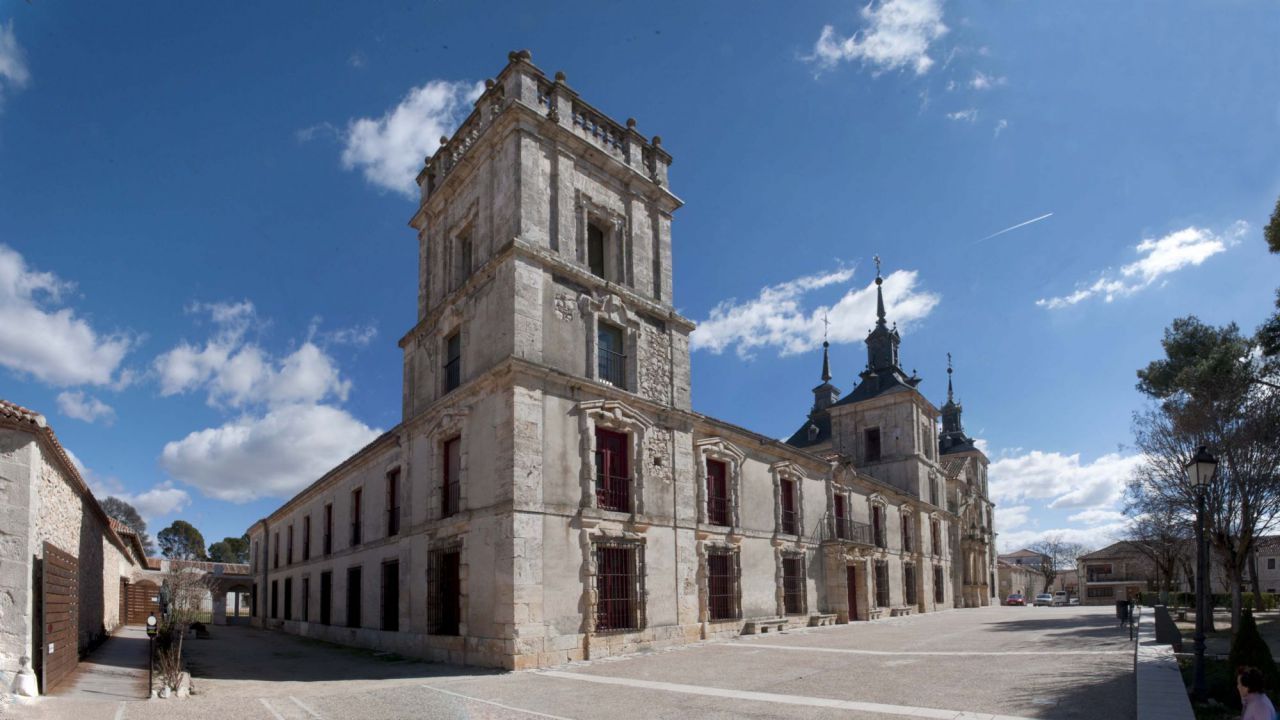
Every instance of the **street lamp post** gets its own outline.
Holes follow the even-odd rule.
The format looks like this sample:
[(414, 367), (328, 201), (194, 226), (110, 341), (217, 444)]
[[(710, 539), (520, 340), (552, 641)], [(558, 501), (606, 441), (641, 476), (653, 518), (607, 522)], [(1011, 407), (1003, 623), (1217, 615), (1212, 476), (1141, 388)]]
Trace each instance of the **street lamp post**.
[(1198, 702), (1204, 702), (1207, 696), (1204, 665), (1205, 633), (1209, 612), (1207, 596), (1208, 584), (1208, 557), (1205, 528), (1205, 495), (1216, 470), (1217, 461), (1203, 444), (1185, 467), (1196, 491), (1197, 503), (1196, 537), (1197, 559), (1196, 584), (1196, 616), (1194, 642), (1195, 657), (1194, 666), (1193, 698)]
[(146, 623), (146, 631), (149, 643), (148, 686), (148, 697), (150, 698), (153, 692), (154, 644), (154, 639), (157, 633), (157, 620), (154, 613), (150, 613)]

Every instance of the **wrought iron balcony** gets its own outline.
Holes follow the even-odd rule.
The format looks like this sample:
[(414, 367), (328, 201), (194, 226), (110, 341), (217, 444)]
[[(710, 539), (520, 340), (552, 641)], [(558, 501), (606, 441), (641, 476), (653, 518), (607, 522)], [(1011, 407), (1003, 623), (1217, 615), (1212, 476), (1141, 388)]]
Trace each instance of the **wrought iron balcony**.
[(630, 494), (631, 478), (622, 476), (609, 475), (597, 473), (596, 490), (597, 507), (609, 510), (623, 512), (631, 512)]
[(598, 358), (598, 375), (599, 379), (620, 388), (626, 388), (626, 366), (627, 356), (604, 348), (600, 348)]
[(869, 524), (855, 521), (849, 518), (834, 517), (829, 519), (824, 525), (823, 540), (865, 545), (869, 546), (873, 545), (872, 529)]

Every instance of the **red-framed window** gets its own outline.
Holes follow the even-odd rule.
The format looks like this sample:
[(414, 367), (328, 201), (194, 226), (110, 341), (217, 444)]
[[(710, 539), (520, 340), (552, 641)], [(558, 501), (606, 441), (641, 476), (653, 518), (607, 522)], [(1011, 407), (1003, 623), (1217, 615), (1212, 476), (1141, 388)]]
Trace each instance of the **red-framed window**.
[(443, 470), (441, 492), (441, 517), (449, 517), (459, 512), (460, 500), (460, 487), (461, 463), (460, 452), (461, 446), (460, 437), (455, 437), (444, 442), (442, 446)]
[(834, 495), (834, 515), (836, 527), (836, 535), (838, 539), (850, 539), (851, 529), (847, 521), (847, 501), (843, 494), (838, 493)]
[(799, 517), (796, 493), (796, 481), (788, 479), (782, 479), (779, 486), (780, 502), (780, 531), (786, 534), (799, 535)]
[(931, 524), (932, 550), (932, 554), (940, 557), (942, 548), (941, 543), (940, 524), (938, 520), (933, 520)]
[(707, 486), (706, 490), (707, 504), (706, 515), (709, 524), (725, 526), (731, 525), (728, 486), (728, 468), (726, 463), (717, 460), (707, 459), (706, 464)]
[(805, 591), (804, 558), (799, 556), (788, 556), (783, 558), (784, 613), (790, 615), (805, 614)]
[(876, 606), (882, 608), (889, 607), (890, 599), (888, 565), (887, 561), (880, 560), (874, 562), (874, 586)]
[(642, 629), (641, 599), (643, 595), (642, 579), (643, 560), (640, 547), (633, 544), (604, 543), (596, 545), (597, 584), (596, 632), (610, 632)]
[(739, 617), (737, 597), (738, 587), (738, 561), (735, 553), (725, 550), (713, 550), (707, 554), (708, 584), (708, 601), (709, 619), (713, 621), (735, 619)]
[(915, 565), (911, 563), (904, 563), (903, 567), (905, 604), (913, 606), (917, 604), (917, 573)]
[(599, 508), (629, 513), (631, 509), (630, 488), (631, 484), (627, 434), (596, 427), (596, 486), (597, 504)]

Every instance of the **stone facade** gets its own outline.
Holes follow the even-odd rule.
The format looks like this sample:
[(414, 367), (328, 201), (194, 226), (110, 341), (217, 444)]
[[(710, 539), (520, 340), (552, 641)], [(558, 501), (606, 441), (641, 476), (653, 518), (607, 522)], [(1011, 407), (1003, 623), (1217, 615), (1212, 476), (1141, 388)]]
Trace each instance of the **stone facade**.
[(634, 122), (616, 123), (582, 100), (561, 75), (548, 79), (523, 52), (517, 54), (477, 100), (474, 111), (426, 163), (418, 178), (423, 198), (410, 224), (418, 231), (419, 285), (418, 322), (403, 338), (403, 421), (250, 528), (255, 625), (436, 660), (511, 668), (537, 667), (750, 632), (764, 624), (803, 625), (950, 608), (961, 602), (950, 580), (962, 543), (941, 495), (944, 478), (937, 460), (936, 410), (921, 398), (908, 410), (883, 402), (885, 413), (908, 414), (914, 445), (900, 453), (915, 469), (866, 473), (853, 455), (784, 443), (691, 411), (689, 322), (672, 307), (672, 216), (681, 203), (668, 186), (669, 157), (658, 138), (641, 136)]
[(79, 581), (77, 645), (81, 655), (119, 626), (119, 582), (142, 569), (141, 548), (133, 547), (118, 535), (41, 415), (0, 400), (0, 672), (16, 672), (21, 657), (38, 658), (41, 640), (39, 568), (45, 541), (78, 558)]

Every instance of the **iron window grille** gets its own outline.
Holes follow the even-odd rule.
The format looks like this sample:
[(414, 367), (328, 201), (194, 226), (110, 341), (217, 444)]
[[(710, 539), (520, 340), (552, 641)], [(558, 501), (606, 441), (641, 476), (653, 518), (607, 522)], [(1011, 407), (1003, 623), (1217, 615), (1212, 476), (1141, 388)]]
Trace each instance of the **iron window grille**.
[(874, 544), (881, 549), (887, 546), (884, 529), (884, 509), (877, 505), (872, 507), (872, 529)]
[(913, 606), (917, 604), (917, 584), (916, 569), (914, 564), (907, 563), (903, 565), (905, 604)]
[(945, 585), (944, 572), (942, 566), (934, 566), (933, 570), (934, 578), (934, 599), (936, 603), (941, 604), (945, 602)]
[(601, 322), (598, 326), (598, 356), (597, 373), (599, 379), (620, 388), (626, 388), (626, 369), (627, 357), (624, 353), (624, 339), (623, 332), (620, 328)]
[(901, 520), (902, 524), (902, 547), (904, 552), (913, 552), (913, 539), (911, 529), (911, 521), (909, 517), (904, 515)]
[(889, 607), (890, 599), (888, 572), (888, 562), (882, 560), (874, 562), (874, 585), (876, 606), (882, 608)]
[(623, 512), (631, 512), (629, 460), (628, 453), (628, 434), (597, 428), (595, 457), (596, 467), (596, 490), (597, 506), (602, 509)]
[(436, 551), (431, 555), (431, 602), (429, 622), (430, 634), (456, 636), (460, 634), (461, 608), (460, 552), (456, 550)]
[(292, 565), (294, 560), (294, 529), (292, 524), (287, 527), (287, 542), (286, 565)]
[(273, 569), (279, 569), (279, 534), (278, 531), (273, 534)]
[(934, 520), (931, 523), (932, 555), (941, 556), (941, 546), (940, 525), (938, 521)]
[(279, 589), (278, 580), (271, 580), (271, 619), (278, 619), (279, 617), (278, 609), (279, 601)]
[(784, 613), (788, 615), (800, 615), (805, 613), (805, 587), (804, 562), (802, 557), (783, 557), (783, 566)]
[(796, 494), (795, 481), (785, 479), (780, 482), (780, 531), (785, 534), (799, 535), (799, 527), (800, 523), (799, 514), (796, 502)]
[(361, 604), (362, 596), (362, 570), (360, 566), (348, 568), (347, 575), (347, 612), (346, 625), (350, 628), (360, 628), (362, 621), (362, 608)]
[(642, 599), (644, 595), (643, 584), (643, 565), (642, 547), (631, 543), (596, 543), (596, 587), (597, 593), (595, 630), (601, 633), (638, 630), (643, 628)]
[(708, 523), (714, 525), (731, 526), (727, 476), (727, 466), (724, 462), (708, 459), (706, 463), (707, 486), (706, 490), (707, 506), (706, 510)]
[(444, 461), (441, 491), (441, 517), (449, 517), (458, 513), (460, 504), (460, 447), (460, 437), (454, 437), (444, 443), (442, 451)]
[(362, 542), (362, 525), (361, 521), (362, 515), (362, 489), (354, 489), (352, 493), (350, 545), (354, 547), (358, 545)]
[(310, 557), (311, 524), (310, 515), (308, 515), (303, 518), (302, 556), (302, 561), (307, 561)]
[(708, 584), (708, 603), (709, 619), (713, 621), (738, 619), (740, 615), (737, 600), (739, 573), (737, 556), (733, 551), (710, 551), (707, 556)]
[(460, 337), (460, 332), (456, 331), (446, 338), (446, 361), (444, 365), (444, 392), (449, 392), (460, 386), (461, 370), (460, 362), (461, 358)]
[(398, 535), (400, 528), (399, 482), (399, 469), (390, 472), (387, 476), (386, 498), (387, 516), (386, 523), (388, 537)]

